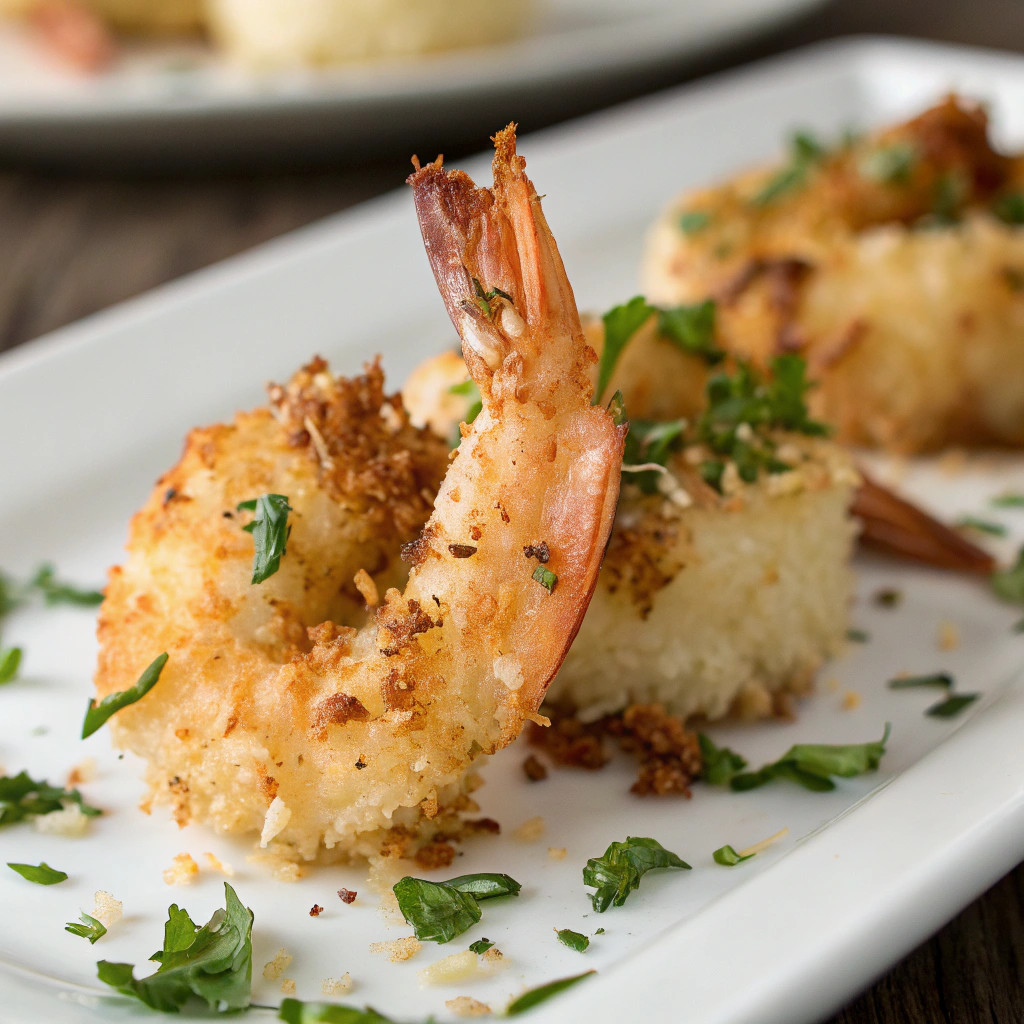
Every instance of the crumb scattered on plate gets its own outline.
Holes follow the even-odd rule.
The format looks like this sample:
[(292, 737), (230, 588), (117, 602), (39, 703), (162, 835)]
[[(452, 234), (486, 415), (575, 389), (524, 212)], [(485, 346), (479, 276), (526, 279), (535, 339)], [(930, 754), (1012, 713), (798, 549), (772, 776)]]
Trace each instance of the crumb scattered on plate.
[(394, 963), (406, 961), (416, 955), (423, 946), (414, 936), (410, 936), (394, 940), (371, 943), (369, 948), (371, 953), (385, 955)]
[(293, 958), (282, 948), (280, 948), (274, 958), (265, 965), (262, 972), (263, 978), (270, 981), (274, 981), (279, 978), (292, 962)]
[(534, 842), (538, 840), (543, 836), (545, 829), (545, 825), (543, 817), (538, 816), (529, 819), (524, 822), (517, 828), (513, 834), (516, 839), (523, 842)]
[(163, 880), (168, 885), (180, 885), (191, 884), (199, 873), (198, 865), (189, 853), (183, 852), (175, 856), (170, 867), (163, 871)]

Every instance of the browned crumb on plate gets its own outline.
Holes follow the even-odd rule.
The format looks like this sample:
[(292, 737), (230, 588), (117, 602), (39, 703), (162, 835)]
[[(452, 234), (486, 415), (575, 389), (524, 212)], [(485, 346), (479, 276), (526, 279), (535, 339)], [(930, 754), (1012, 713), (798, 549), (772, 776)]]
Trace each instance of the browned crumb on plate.
[(342, 888), (337, 891), (337, 894), (343, 903), (348, 904), (352, 904), (355, 900), (357, 896), (357, 891)]
[(695, 733), (687, 730), (682, 719), (668, 713), (661, 704), (644, 705), (636, 704), (615, 715), (607, 716), (590, 723), (582, 723), (569, 711), (560, 708), (544, 709), (553, 722), (549, 730), (530, 726), (528, 741), (543, 748), (556, 764), (594, 769), (602, 767), (609, 759), (604, 742), (605, 736), (617, 739), (620, 749), (637, 757), (640, 763), (638, 778), (630, 790), (638, 795), (680, 794), (689, 797), (691, 783), (699, 776), (702, 766), (699, 744)]
[(524, 773), (529, 780), (534, 782), (546, 779), (548, 774), (547, 769), (543, 763), (539, 761), (535, 755), (530, 754), (524, 761), (522, 766)]
[(309, 912), (309, 916), (314, 917), (318, 917), (323, 912), (324, 908), (318, 904), (314, 904)]

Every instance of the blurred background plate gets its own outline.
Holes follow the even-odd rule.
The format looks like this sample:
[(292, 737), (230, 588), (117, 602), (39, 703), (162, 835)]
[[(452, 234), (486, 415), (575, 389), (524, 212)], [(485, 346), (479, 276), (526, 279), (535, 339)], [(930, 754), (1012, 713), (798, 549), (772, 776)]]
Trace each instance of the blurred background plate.
[(90, 77), (64, 69), (42, 51), (19, 25), (0, 25), (0, 159), (68, 163), (126, 161), (134, 165), (290, 163), (317, 157), (350, 157), (399, 145), (407, 152), (442, 135), (450, 142), (473, 138), (508, 120), (532, 117), (547, 123), (648, 88), (669, 70), (675, 71), (720, 47), (766, 30), (821, 4), (820, 0), (544, 0), (531, 34), (510, 43), (404, 60), (381, 61), (343, 69), (260, 75), (230, 67), (206, 45), (170, 43), (127, 44), (114, 68)]

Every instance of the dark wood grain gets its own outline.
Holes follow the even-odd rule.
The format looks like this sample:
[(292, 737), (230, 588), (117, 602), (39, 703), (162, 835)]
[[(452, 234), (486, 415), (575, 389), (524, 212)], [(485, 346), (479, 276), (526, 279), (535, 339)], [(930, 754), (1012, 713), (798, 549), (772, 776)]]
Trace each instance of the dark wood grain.
[[(0, 174), (0, 349), (10, 347), (400, 184), (409, 169), (405, 156), (383, 157), (358, 167), (334, 167), (260, 175), (127, 178), (44, 173), (9, 168)], [(830, 1024), (1021, 1024), (1024, 1020), (1024, 868), (1020, 866), (836, 1016)], [(895, 33), (1024, 51), (1024, 7), (1010, 0), (837, 0), (804, 19), (752, 44), (708, 56), (685, 76), (716, 70), (807, 43), (849, 33)], [(664, 68), (648, 79), (623, 84), (620, 96), (685, 79), (683, 74)], [(578, 110), (593, 105), (581, 96)], [(445, 149), (446, 139), (436, 139), (436, 149)]]

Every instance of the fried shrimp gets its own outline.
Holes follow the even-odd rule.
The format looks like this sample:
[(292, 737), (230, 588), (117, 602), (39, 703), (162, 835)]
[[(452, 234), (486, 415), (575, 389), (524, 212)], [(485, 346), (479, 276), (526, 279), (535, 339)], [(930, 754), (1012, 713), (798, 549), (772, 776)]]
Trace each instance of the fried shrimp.
[[(786, 164), (750, 171), (720, 184), (686, 194), (672, 204), (650, 232), (642, 277), (648, 301), (668, 306), (715, 300), (717, 346), (765, 368), (772, 357), (788, 351), (802, 354), (819, 386), (811, 396), (813, 414), (837, 427), (839, 440), (911, 454), (950, 445), (1024, 444), (1024, 188), (1024, 159), (998, 154), (989, 143), (987, 116), (981, 108), (953, 96), (912, 120), (828, 149), (807, 135), (797, 136)], [(648, 347), (663, 363), (687, 364), (689, 375), (705, 375), (699, 360), (653, 343)]]
[[(588, 368), (595, 356), (585, 343), (569, 282), (510, 127), (496, 137), (493, 189), (478, 189), (464, 173), (444, 171), (440, 159), (410, 176), (427, 252), (484, 407), (454, 456), (421, 534), (404, 549), (411, 568), (403, 593), (398, 588), (397, 550), (427, 518), (448, 445), (411, 426), (397, 399), (385, 399), (378, 366), (353, 382), (334, 378), (320, 361), (303, 370), (287, 387), (271, 389), (271, 408), (237, 416), (234, 424), (193, 431), (183, 456), (132, 522), (126, 565), (113, 570), (99, 625), (100, 655), (95, 687), (100, 697), (130, 686), (153, 657), (166, 649), (170, 657), (154, 690), (110, 720), (116, 743), (147, 758), (153, 797), (173, 804), (177, 821), (204, 821), (225, 832), (257, 832), (276, 855), (296, 860), (374, 854), (396, 828), (428, 838), (447, 807), (458, 807), (472, 763), (510, 742), (536, 712), (582, 621), (591, 596), (616, 507), (625, 428), (592, 404)], [(254, 547), (237, 506), (265, 492), (287, 497), (291, 530), (279, 571), (260, 585), (249, 584)], [(380, 594), (370, 621), (356, 629), (357, 609)], [(541, 545), (548, 554), (542, 576), (525, 550)]]

